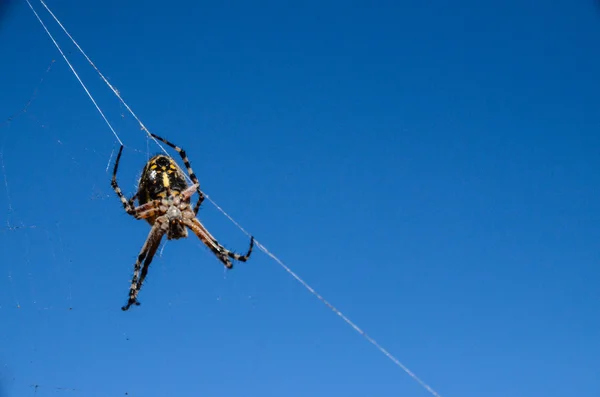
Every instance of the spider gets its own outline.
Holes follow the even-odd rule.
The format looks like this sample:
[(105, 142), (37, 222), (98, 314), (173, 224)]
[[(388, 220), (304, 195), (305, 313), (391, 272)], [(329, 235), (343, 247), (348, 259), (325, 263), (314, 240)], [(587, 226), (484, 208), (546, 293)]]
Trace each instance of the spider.
[[(121, 201), (126, 212), (136, 219), (145, 219), (152, 227), (134, 265), (134, 271), (130, 289), (128, 303), (122, 307), (123, 312), (127, 310), (134, 304), (140, 305), (137, 297), (148, 272), (148, 268), (160, 244), (162, 238), (166, 233), (168, 241), (188, 237), (187, 227), (201, 240), (228, 269), (234, 267), (230, 259), (246, 262), (251, 255), (255, 238), (251, 236), (249, 251), (244, 255), (236, 254), (222, 246), (208, 231), (196, 217), (204, 198), (199, 182), (191, 167), (185, 151), (167, 140), (151, 133), (150, 135), (176, 150), (182, 158), (193, 185), (189, 186), (182, 170), (171, 157), (160, 154), (154, 156), (145, 164), (140, 177), (137, 193), (128, 200), (124, 195), (117, 183), (116, 178), (119, 163), (123, 149), (122, 144), (117, 156), (112, 177), (111, 185)], [(191, 197), (196, 191), (199, 197), (193, 209), (190, 204)], [(140, 206), (134, 205), (136, 198)]]

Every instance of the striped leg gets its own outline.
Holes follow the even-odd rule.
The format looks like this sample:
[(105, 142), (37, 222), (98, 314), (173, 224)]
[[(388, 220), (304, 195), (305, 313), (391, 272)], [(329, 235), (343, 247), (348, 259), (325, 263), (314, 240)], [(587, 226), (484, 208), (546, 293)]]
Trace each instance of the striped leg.
[(253, 249), (254, 241), (254, 237), (251, 238), (249, 250), (244, 256), (231, 251), (219, 244), (219, 243), (198, 220), (194, 218), (195, 219), (185, 220), (184, 224), (191, 229), (194, 233), (215, 255), (228, 269), (232, 269), (233, 265), (229, 258), (244, 262), (249, 258)]
[(204, 200), (204, 196), (202, 193), (199, 197), (197, 202), (193, 210), (194, 211), (194, 215), (197, 216), (199, 209), (201, 205)]
[(193, 183), (198, 185), (196, 191), (198, 192), (199, 198), (194, 208), (195, 215), (197, 215), (200, 206), (204, 199), (204, 195), (200, 189), (200, 185), (199, 181), (197, 177), (193, 171), (189, 160), (186, 154), (185, 150), (179, 147), (163, 138), (151, 133), (151, 136), (161, 141), (177, 151), (181, 157), (183, 161), (189, 175)]
[(118, 196), (122, 203), (126, 212), (131, 215), (134, 215), (135, 212), (134, 207), (134, 201), (138, 195), (136, 193), (131, 199), (127, 200), (123, 193), (118, 185), (116, 178), (118, 167), (124, 146), (122, 144), (118, 153), (113, 172), (111, 183), (112, 187)]
[[(157, 199), (136, 207), (132, 205), (131, 214), (137, 219), (144, 219), (151, 218), (157, 215), (162, 215), (167, 209), (170, 204), (163, 199)], [(194, 184), (182, 192), (180, 197), (184, 202), (190, 199), (190, 197), (194, 194), (196, 190), (198, 185)], [(131, 201), (136, 197), (134, 196), (130, 201)]]
[[(154, 244), (152, 244), (146, 256), (139, 280), (136, 289), (138, 293), (141, 290), (143, 283), (147, 275), (149, 266), (160, 244), (160, 237), (158, 237), (158, 241)], [(139, 305), (139, 302), (136, 303)]]
[(148, 267), (153, 258), (154, 255), (166, 230), (163, 222), (158, 220), (153, 226), (142, 248), (134, 266), (134, 272), (129, 293), (128, 304), (122, 307), (122, 311), (127, 311), (133, 304), (137, 305), (141, 304), (137, 300), (137, 296), (141, 287), (141, 280), (138, 281), (142, 261), (145, 259), (143, 276), (144, 278)]
[(189, 187), (180, 194), (183, 201), (186, 201), (190, 199), (191, 197), (199, 187), (199, 184), (195, 183), (195, 184)]
[(155, 200), (134, 208), (132, 215), (137, 219), (148, 219), (160, 214), (160, 215), (164, 214), (164, 210), (161, 211), (162, 200)]

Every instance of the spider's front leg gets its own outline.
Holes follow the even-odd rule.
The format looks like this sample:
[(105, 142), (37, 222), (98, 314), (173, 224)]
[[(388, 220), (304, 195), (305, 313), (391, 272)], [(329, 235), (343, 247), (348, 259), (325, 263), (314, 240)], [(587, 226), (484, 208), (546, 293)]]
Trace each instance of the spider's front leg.
[(127, 200), (117, 183), (116, 177), (120, 160), (124, 146), (121, 144), (116, 160), (111, 181), (111, 185), (117, 195), (122, 203), (125, 210), (129, 215), (134, 215), (135, 211), (134, 206), (134, 201), (137, 197), (137, 194), (132, 197), (131, 199)]
[(199, 192), (199, 197), (197, 202), (193, 210), (194, 212), (194, 216), (195, 214), (196, 216), (200, 206), (204, 200), (204, 195), (200, 192), (198, 183), (194, 183), (193, 185), (189, 187), (181, 193), (181, 197), (183, 201), (188, 201), (194, 193)]
[[(152, 218), (158, 214), (164, 214), (167, 210), (169, 203), (162, 200), (154, 200), (137, 207), (133, 209), (132, 215), (137, 219), (143, 219)], [(181, 191), (180, 200), (185, 202), (189, 200), (191, 196), (195, 193), (198, 186), (196, 183), (182, 192)]]
[(199, 209), (201, 205), (205, 198), (203, 194), (200, 194), (197, 202), (193, 210), (194, 211), (194, 215), (197, 216)]
[[(190, 186), (181, 193), (181, 196), (182, 200), (186, 201), (190, 199), (193, 194), (196, 193), (197, 190), (199, 186), (197, 183)], [(199, 200), (199, 201), (204, 199), (202, 195)]]
[(164, 213), (166, 210), (166, 208), (160, 208), (163, 204), (162, 200), (154, 200), (144, 204), (133, 209), (132, 215), (137, 219), (144, 219), (151, 218), (160, 213)]

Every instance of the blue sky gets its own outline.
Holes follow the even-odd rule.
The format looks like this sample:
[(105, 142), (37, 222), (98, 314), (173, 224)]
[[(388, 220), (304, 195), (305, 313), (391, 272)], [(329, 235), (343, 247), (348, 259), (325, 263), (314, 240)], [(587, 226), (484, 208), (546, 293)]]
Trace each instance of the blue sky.
[[(308, 1), (292, 5), (277, 1), (231, 2), (87, 1), (46, 1), (148, 128), (185, 148), (204, 190), (264, 245), (444, 397), (550, 397), (600, 394), (600, 226), (600, 95), (600, 8), (592, 2), (513, 0), (491, 3), (471, 1)], [(14, 1), (0, 25), (0, 118), (1, 183), (0, 188), (0, 379), (3, 396), (287, 396), (427, 396), (431, 395), (315, 298), (268, 256), (257, 250), (250, 261), (228, 272), (195, 238), (168, 243), (154, 261), (139, 297), (142, 305), (122, 313), (135, 259), (150, 228), (126, 215), (110, 186), (110, 173), (118, 143), (24, 1)], [(36, 0), (31, 0), (126, 145), (118, 178), (129, 196), (148, 156), (159, 151)], [(199, 217), (226, 247), (244, 251), (249, 239), (208, 202)], [(33, 102), (8, 124), (3, 121), (23, 108), (36, 90)]]

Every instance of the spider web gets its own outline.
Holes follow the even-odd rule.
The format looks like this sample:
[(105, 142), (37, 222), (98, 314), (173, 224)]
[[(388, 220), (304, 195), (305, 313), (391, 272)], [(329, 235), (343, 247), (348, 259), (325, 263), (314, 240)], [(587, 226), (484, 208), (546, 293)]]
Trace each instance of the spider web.
[[(85, 390), (77, 384), (52, 386), (51, 375), (42, 375), (36, 368), (35, 359), (39, 351), (52, 351), (52, 343), (41, 332), (52, 325), (61, 327), (60, 339), (73, 332), (82, 332), (82, 324), (93, 321), (109, 324), (119, 318), (120, 325), (89, 333), (112, 348), (126, 350), (137, 330), (137, 323), (123, 322), (119, 308), (125, 300), (133, 263), (148, 230), (143, 222), (133, 222), (124, 214), (109, 185), (117, 144), (106, 139), (105, 126), (98, 125), (94, 108), (79, 115), (69, 111), (80, 98), (61, 96), (61, 107), (54, 104), (55, 98), (48, 96), (43, 101), (37, 88), (22, 110), (6, 119), (0, 154), (6, 213), (2, 238), (9, 249), (6, 254), (5, 293), (2, 310), (10, 310), (11, 319), (25, 329), (28, 322), (35, 322), (36, 333), (22, 338), (29, 345), (19, 347), (30, 359), (29, 373), (35, 374), (33, 379), (13, 379), (12, 388), (23, 391), (25, 386), (35, 394), (65, 392), (93, 395), (130, 394), (123, 385), (103, 385), (96, 390)], [(140, 167), (151, 155), (149, 134), (140, 134), (138, 126), (149, 132), (104, 76), (99, 74), (112, 92), (89, 95), (119, 143), (119, 132), (136, 130), (136, 134), (127, 134), (126, 147), (117, 178), (128, 197), (133, 193)], [(237, 284), (238, 277), (248, 277), (244, 270), (231, 274), (212, 265), (201, 270), (211, 282), (201, 281), (192, 298), (199, 303), (213, 299), (213, 305), (205, 308), (203, 315), (218, 326), (227, 317), (221, 307), (226, 304), (241, 304), (254, 309), (257, 303), (260, 270), (254, 269), (258, 277)], [(178, 306), (188, 306), (191, 294), (176, 287), (182, 278), (189, 277), (183, 265), (165, 267), (160, 255), (167, 244), (163, 243), (142, 290), (147, 292), (154, 278), (161, 280), (161, 289), (169, 292), (162, 296), (143, 295), (142, 300), (155, 311), (166, 310), (166, 316), (173, 318)], [(331, 310), (434, 396), (439, 395), (305, 282), (263, 245), (257, 241), (256, 246), (278, 264)], [(234, 225), (243, 232), (227, 239), (231, 246), (245, 246), (247, 232), (207, 195), (215, 206), (213, 210), (202, 209), (202, 218), (217, 235), (233, 236)], [(167, 251), (170, 263), (185, 264), (197, 256), (197, 247), (207, 248), (198, 241)], [(81, 80), (90, 81), (98, 69), (75, 73), (75, 68), (52, 70), (53, 60), (39, 85), (51, 73), (74, 73), (87, 92)], [(11, 134), (17, 122), (36, 126), (37, 137)], [(24, 155), (27, 139), (35, 139), (38, 146), (52, 149)], [(24, 184), (25, 177), (28, 182), (47, 178), (53, 190), (41, 191), (35, 183)], [(295, 299), (289, 291), (273, 290), (282, 301)], [(223, 214), (235, 224), (225, 227), (215, 220)], [(110, 261), (125, 256), (131, 259), (130, 263), (114, 265)], [(46, 90), (55, 93), (74, 89), (55, 85)], [(121, 239), (126, 230), (135, 230), (136, 239)], [(67, 363), (68, 373), (78, 373), (77, 363)], [(67, 135), (60, 131), (78, 129), (87, 134)], [(211, 274), (217, 271), (223, 274), (220, 283), (215, 283)], [(119, 98), (118, 107), (104, 105), (115, 101), (113, 93)], [(75, 42), (70, 51), (81, 50)], [(19, 373), (26, 366), (21, 359)], [(166, 367), (176, 364), (165, 359)], [(301, 324), (303, 319), (293, 316)]]
[[(88, 321), (86, 313), (109, 316), (121, 314), (120, 306), (125, 302), (134, 260), (148, 229), (141, 223), (130, 222), (109, 184), (118, 146), (91, 142), (89, 137), (63, 134), (73, 117), (68, 110), (57, 110), (52, 104), (61, 88), (56, 75), (68, 74), (68, 70), (58, 68), (52, 58), (49, 63), (39, 69), (37, 82), (31, 80), (23, 83), (35, 86), (30, 96), (18, 100), (26, 103), (7, 115), (0, 125), (0, 240), (3, 248), (0, 252), (0, 313), (15, 332), (7, 336), (13, 347), (7, 353), (0, 353), (0, 396), (25, 395), (45, 396), (57, 394), (103, 396), (111, 392), (86, 389), (76, 384), (65, 384), (49, 375), (41, 374), (39, 357), (45, 355), (51, 343), (42, 333), (45, 327), (60, 327), (64, 335), (78, 331), (79, 325)], [(129, 261), (116, 266), (109, 266), (119, 274), (111, 277), (115, 292), (110, 300), (99, 298), (104, 285), (95, 281), (93, 269), (82, 270), (99, 239), (88, 238), (90, 228), (115, 231), (111, 234), (118, 240), (125, 229), (112, 223), (115, 218), (120, 225), (136, 226), (137, 244), (121, 249)], [(123, 188), (129, 196), (135, 191), (140, 167), (152, 154), (151, 141), (142, 135), (136, 146), (127, 146), (120, 175)], [(240, 288), (233, 275), (214, 265), (211, 270), (222, 274), (221, 283), (217, 282), (207, 298), (219, 305), (238, 301), (254, 307), (252, 288)], [(175, 286), (173, 269), (162, 260), (165, 253), (172, 257), (167, 241), (163, 239), (144, 287), (152, 288), (154, 279), (171, 280), (171, 289)], [(137, 129), (137, 122), (126, 114), (120, 103), (112, 112), (113, 124), (123, 129)], [(32, 180), (43, 178), (54, 180), (57, 189), (49, 190), (38, 189), (36, 184), (23, 184), (24, 174), (34, 173)], [(133, 325), (113, 328), (112, 340), (125, 345), (134, 333)], [(152, 302), (153, 307), (168, 309), (190, 301), (176, 291), (169, 300)], [(209, 252), (200, 242), (189, 239), (183, 254), (189, 254), (199, 249)], [(24, 142), (35, 140), (34, 154), (24, 158)], [(118, 395), (136, 395), (123, 388), (110, 390)], [(79, 123), (86, 124), (97, 118), (93, 111)], [(231, 291), (223, 293), (222, 287), (228, 283)], [(202, 209), (203, 216), (211, 217), (211, 211)], [(32, 329), (31, 333), (24, 336), (19, 330)], [(86, 219), (78, 216), (85, 211)], [(29, 377), (17, 376), (29, 372)], [(17, 363), (11, 358), (20, 356)]]
[[(0, 168), (4, 194), (0, 199), (5, 209), (3, 222), (0, 228), (0, 238), (4, 247), (1, 258), (3, 278), (1, 290), (3, 294), (0, 300), (0, 309), (10, 324), (12, 329), (23, 329), (27, 326), (22, 316), (24, 312), (36, 317), (34, 313), (39, 313), (58, 310), (70, 310), (72, 300), (68, 264), (72, 262), (67, 242), (63, 238), (60, 221), (48, 222), (44, 219), (35, 221), (21, 214), (21, 206), (14, 196), (20, 196), (19, 190), (11, 178), (13, 161), (13, 156), (17, 151), (10, 139), (13, 124), (18, 125), (22, 119), (38, 124), (41, 129), (46, 129), (30, 109), (37, 98), (45, 78), (49, 75), (56, 60), (52, 60), (25, 105), (0, 123)], [(57, 386), (36, 384), (34, 379), (24, 379), (16, 376), (7, 357), (0, 357), (2, 365), (0, 372), (0, 396), (10, 396), (13, 391), (31, 388), (34, 394), (39, 395), (44, 391), (74, 390)], [(59, 289), (40, 294), (38, 289), (41, 279), (34, 263), (38, 260), (41, 252), (45, 262), (52, 265), (47, 268), (55, 272), (52, 278)], [(22, 346), (19, 353), (30, 357), (30, 364), (34, 363), (39, 341), (36, 337), (27, 338), (27, 346)], [(56, 292), (64, 295), (63, 299), (53, 299)]]

